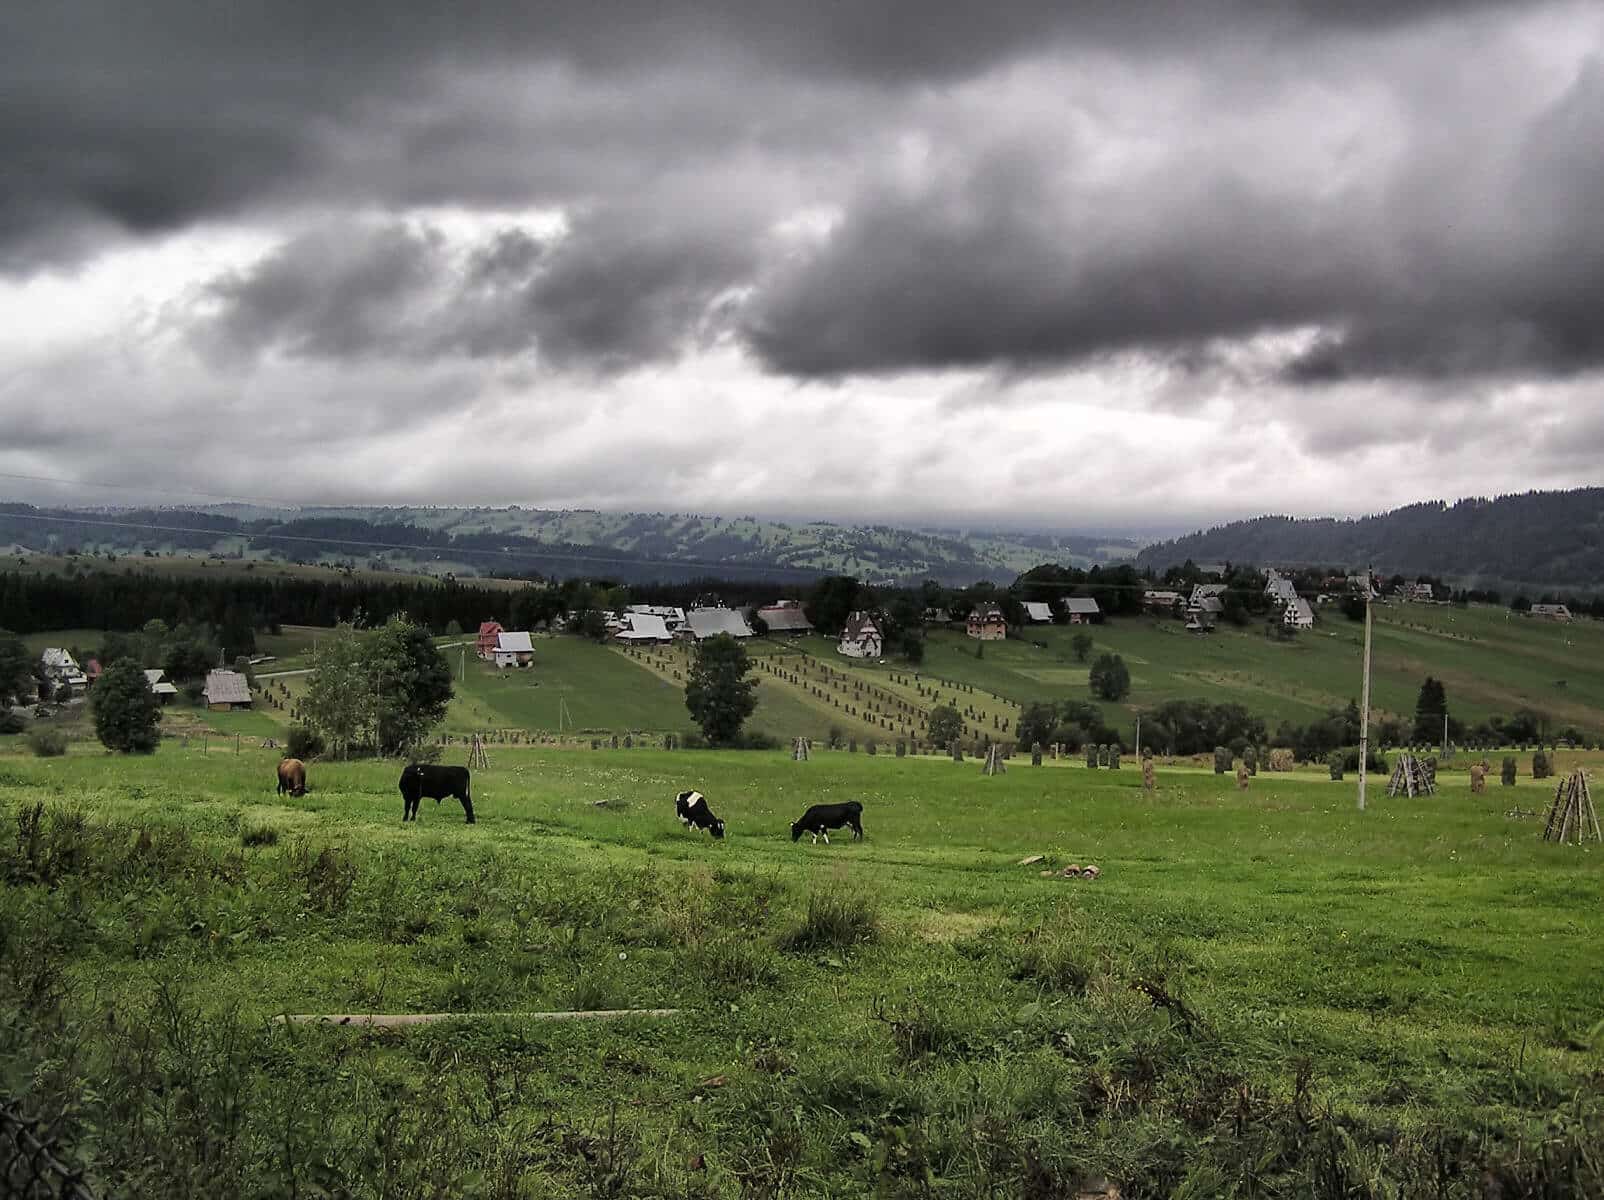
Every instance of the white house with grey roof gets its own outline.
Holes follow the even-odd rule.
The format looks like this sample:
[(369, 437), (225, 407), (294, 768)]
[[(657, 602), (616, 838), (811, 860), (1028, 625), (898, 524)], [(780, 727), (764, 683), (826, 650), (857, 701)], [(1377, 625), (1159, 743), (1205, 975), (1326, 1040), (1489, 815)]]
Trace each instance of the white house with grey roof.
[(683, 629), (692, 640), (699, 641), (722, 634), (738, 638), (751, 638), (753, 633), (740, 612), (732, 609), (719, 607), (691, 609), (686, 615), (686, 623)]
[(532, 664), (534, 652), (530, 633), (526, 631), (502, 631), (497, 634), (496, 645), (492, 654), (492, 660), (497, 668), (516, 667), (525, 668)]

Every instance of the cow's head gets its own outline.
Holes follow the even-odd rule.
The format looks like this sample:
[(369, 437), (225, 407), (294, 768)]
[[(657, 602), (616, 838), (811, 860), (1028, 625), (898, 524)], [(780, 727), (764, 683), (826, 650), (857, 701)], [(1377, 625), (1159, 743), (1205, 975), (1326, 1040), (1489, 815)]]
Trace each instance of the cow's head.
[(723, 839), (725, 831), (725, 823), (721, 820), (716, 820), (710, 830), (711, 836), (718, 839)]
[(801, 834), (804, 830), (801, 821), (793, 823), (791, 827), (791, 834), (793, 842), (798, 841)]

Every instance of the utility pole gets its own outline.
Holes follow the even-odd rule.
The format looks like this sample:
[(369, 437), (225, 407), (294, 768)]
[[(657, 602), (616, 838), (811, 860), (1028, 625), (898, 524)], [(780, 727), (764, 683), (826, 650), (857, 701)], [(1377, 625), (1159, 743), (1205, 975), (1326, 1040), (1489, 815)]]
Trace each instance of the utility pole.
[(1368, 746), (1368, 721), (1370, 686), (1372, 617), (1371, 613), (1370, 576), (1367, 568), (1365, 586), (1365, 615), (1362, 694), (1360, 709), (1360, 737), (1358, 771), (1358, 810), (1365, 811)]
[(1135, 720), (1135, 756), (1139, 764), (1141, 759), (1140, 725), (1141, 717), (1138, 711)]
[(465, 682), (465, 656), (466, 652), (465, 645), (460, 648), (459, 682)]
[(1448, 756), (1448, 716), (1445, 710), (1443, 718), (1443, 728), (1441, 758), (1446, 763)]

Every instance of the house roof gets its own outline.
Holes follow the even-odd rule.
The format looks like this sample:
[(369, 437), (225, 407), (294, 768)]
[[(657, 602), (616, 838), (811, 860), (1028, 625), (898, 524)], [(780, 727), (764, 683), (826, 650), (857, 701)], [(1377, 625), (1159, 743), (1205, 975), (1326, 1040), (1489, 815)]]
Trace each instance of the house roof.
[(1100, 608), (1096, 599), (1081, 597), (1069, 597), (1064, 600), (1066, 612), (1072, 615), (1100, 615)]
[(73, 670), (78, 669), (78, 664), (69, 651), (63, 648), (52, 647), (44, 650), (41, 656), (42, 665), (47, 668)]
[(693, 636), (698, 640), (722, 634), (743, 638), (752, 636), (752, 632), (739, 612), (725, 608), (701, 608), (688, 611), (686, 621)]
[(526, 631), (509, 632), (503, 631), (498, 633), (496, 651), (500, 653), (532, 653), (533, 649), (530, 634)]
[(160, 695), (176, 695), (179, 691), (174, 684), (166, 680), (164, 671), (160, 669), (146, 669), (144, 673), (147, 683), (153, 693)]
[(778, 632), (810, 630), (812, 626), (800, 605), (792, 601), (781, 604), (763, 607), (758, 610), (758, 614), (772, 631)]
[(1294, 614), (1294, 618), (1312, 622), (1314, 616), (1312, 608), (1304, 598), (1295, 596), (1287, 605), (1287, 612)]
[(503, 628), (500, 623), (494, 620), (488, 620), (482, 622), (479, 628), (479, 634), (484, 635), (499, 633)]
[(880, 632), (877, 624), (870, 613), (859, 611), (850, 614), (842, 630), (840, 640), (845, 641), (861, 640), (864, 636), (870, 635), (879, 636)]
[(1205, 597), (1218, 596), (1226, 590), (1226, 585), (1222, 583), (1212, 583), (1208, 584), (1195, 584), (1191, 594), (1192, 601), (1196, 602)]
[(662, 616), (650, 613), (630, 612), (625, 614), (625, 628), (620, 630), (617, 635), (621, 640), (667, 640), (670, 635), (665, 620)]
[(1038, 622), (1049, 622), (1052, 618), (1051, 607), (1045, 602), (1032, 602), (1028, 601), (1021, 604), (1030, 620)]
[(1223, 603), (1217, 595), (1207, 595), (1196, 601), (1196, 608), (1202, 612), (1212, 614), (1220, 614), (1223, 610)]
[(976, 623), (1005, 622), (1003, 614), (999, 608), (993, 605), (975, 607), (970, 613), (969, 620)]
[(1150, 603), (1173, 604), (1181, 601), (1182, 597), (1179, 592), (1171, 590), (1149, 590), (1144, 593), (1144, 601)]
[(230, 670), (214, 669), (208, 673), (204, 689), (205, 697), (208, 703), (250, 703), (252, 699), (246, 679), (242, 674)]

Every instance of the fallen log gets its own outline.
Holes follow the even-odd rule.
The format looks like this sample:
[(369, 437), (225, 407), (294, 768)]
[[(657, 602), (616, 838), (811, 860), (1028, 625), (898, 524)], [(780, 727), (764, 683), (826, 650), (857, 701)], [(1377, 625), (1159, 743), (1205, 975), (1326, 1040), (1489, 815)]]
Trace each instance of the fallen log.
[(421, 1014), (283, 1014), (272, 1019), (274, 1024), (315, 1024), (377, 1028), (392, 1028), (452, 1021), (514, 1020), (541, 1021), (606, 1020), (634, 1018), (660, 1018), (680, 1014), (681, 1009), (626, 1009), (622, 1010), (592, 1010), (541, 1012), (431, 1013)]

